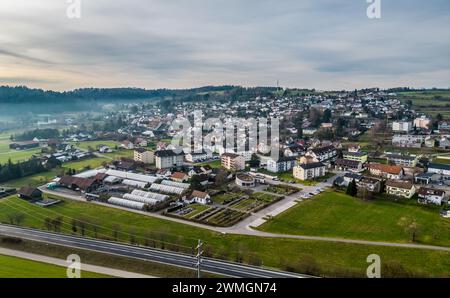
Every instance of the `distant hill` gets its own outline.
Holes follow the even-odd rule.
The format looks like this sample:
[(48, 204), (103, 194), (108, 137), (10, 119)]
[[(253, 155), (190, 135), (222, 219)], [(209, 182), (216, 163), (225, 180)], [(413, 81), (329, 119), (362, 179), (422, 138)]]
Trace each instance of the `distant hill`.
[(189, 89), (157, 89), (151, 90), (139, 88), (90, 88), (76, 89), (72, 91), (56, 92), (58, 91), (48, 91), (40, 89), (32, 89), (25, 86), (9, 87), (11, 86), (0, 86), (0, 103), (50, 103), (54, 102), (61, 103), (71, 103), (82, 100), (105, 100), (110, 101), (114, 100), (159, 99), (174, 99), (190, 101), (210, 99), (223, 99), (240, 100), (245, 97), (258, 96), (265, 96), (272, 95), (277, 89), (274, 87), (258, 87), (246, 88), (238, 86), (211, 86)]
[(14, 87), (6, 86), (0, 86), (0, 103), (14, 103), (37, 102), (59, 102), (64, 101), (69, 102), (75, 100), (81, 100), (85, 99), (92, 100), (111, 100), (118, 99), (122, 100), (131, 99), (146, 99), (172, 97), (181, 97), (212, 92), (225, 92), (240, 87), (228, 86), (211, 87), (213, 86), (190, 89), (178, 90), (162, 89), (150, 90), (139, 88), (86, 88), (69, 91), (60, 92), (54, 91), (47, 91), (40, 89), (33, 89), (23, 86)]

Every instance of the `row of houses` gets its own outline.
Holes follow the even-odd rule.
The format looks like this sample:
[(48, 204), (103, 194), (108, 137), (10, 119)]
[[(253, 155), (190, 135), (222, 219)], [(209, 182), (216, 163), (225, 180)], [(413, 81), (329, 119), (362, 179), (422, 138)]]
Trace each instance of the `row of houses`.
[(446, 198), (446, 194), (443, 190), (425, 187), (416, 187), (411, 181), (391, 179), (384, 180), (380, 176), (380, 178), (365, 176), (361, 174), (353, 173), (348, 173), (338, 179), (334, 182), (341, 186), (348, 186), (349, 182), (355, 181), (358, 188), (362, 188), (373, 193), (380, 193), (382, 190), (382, 181), (385, 180), (385, 190), (388, 195), (410, 199), (417, 193), (418, 195), (418, 202), (424, 204), (432, 204), (439, 205), (443, 204)]

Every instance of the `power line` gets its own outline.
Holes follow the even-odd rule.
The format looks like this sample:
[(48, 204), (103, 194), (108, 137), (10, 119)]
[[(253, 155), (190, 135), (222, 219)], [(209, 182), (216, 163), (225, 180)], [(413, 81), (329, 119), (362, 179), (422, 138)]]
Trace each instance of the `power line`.
[(197, 256), (196, 254), (197, 261), (195, 265), (196, 265), (197, 269), (197, 274), (198, 278), (201, 278), (201, 268), (202, 258), (203, 250), (202, 248), (203, 244), (201, 240), (198, 240), (198, 244), (196, 248), (197, 250)]

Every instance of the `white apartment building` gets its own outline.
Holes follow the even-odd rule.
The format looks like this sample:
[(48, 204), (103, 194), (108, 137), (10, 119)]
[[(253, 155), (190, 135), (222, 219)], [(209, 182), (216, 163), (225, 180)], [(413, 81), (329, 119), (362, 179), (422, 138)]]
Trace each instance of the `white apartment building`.
[(414, 121), (414, 126), (418, 128), (421, 128), (428, 129), (431, 123), (431, 120), (425, 116), (421, 116), (423, 117), (416, 118)]
[(394, 121), (392, 125), (392, 130), (395, 132), (406, 132), (406, 133), (412, 130), (413, 127), (412, 122), (408, 121)]
[(245, 160), (243, 156), (231, 153), (225, 153), (221, 155), (221, 164), (224, 168), (229, 170), (236, 171), (244, 170), (245, 168)]
[(175, 167), (182, 166), (184, 163), (184, 153), (176, 153), (172, 150), (160, 150), (155, 152), (155, 160), (156, 166), (158, 169), (162, 169)]
[(138, 162), (141, 162), (147, 164), (153, 164), (155, 161), (154, 153), (152, 151), (146, 150), (143, 148), (139, 148), (135, 150), (134, 151), (134, 160)]
[(304, 181), (307, 180), (311, 180), (318, 177), (322, 177), (326, 175), (326, 167), (323, 163), (319, 162), (315, 162), (315, 163), (302, 164), (298, 165), (293, 168), (293, 174), (294, 178)]

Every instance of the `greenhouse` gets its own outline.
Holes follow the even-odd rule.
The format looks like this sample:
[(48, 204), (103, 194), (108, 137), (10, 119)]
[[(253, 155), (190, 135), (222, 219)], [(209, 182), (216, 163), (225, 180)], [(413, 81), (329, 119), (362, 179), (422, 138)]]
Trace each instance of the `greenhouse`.
[(132, 201), (115, 197), (111, 197), (107, 202), (110, 204), (111, 204), (132, 209), (143, 210), (145, 205), (144, 203)]

